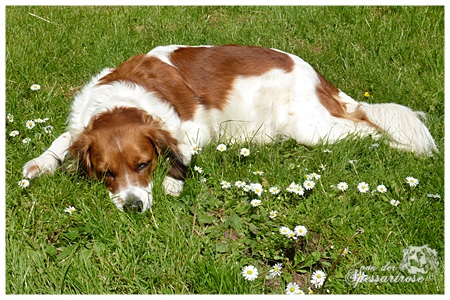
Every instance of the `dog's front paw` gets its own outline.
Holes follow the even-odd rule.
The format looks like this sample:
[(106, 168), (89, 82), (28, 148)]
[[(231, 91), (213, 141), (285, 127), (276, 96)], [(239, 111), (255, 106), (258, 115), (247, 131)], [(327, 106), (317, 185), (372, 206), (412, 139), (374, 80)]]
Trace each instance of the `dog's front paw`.
[(166, 176), (163, 181), (163, 183), (162, 183), (166, 193), (167, 194), (174, 196), (179, 196), (181, 193), (183, 189), (184, 181), (175, 179), (169, 176)]
[(34, 177), (38, 177), (44, 173), (52, 173), (56, 170), (59, 165), (59, 161), (55, 157), (50, 154), (45, 153), (40, 156), (27, 162), (23, 168), (23, 177), (30, 179)]

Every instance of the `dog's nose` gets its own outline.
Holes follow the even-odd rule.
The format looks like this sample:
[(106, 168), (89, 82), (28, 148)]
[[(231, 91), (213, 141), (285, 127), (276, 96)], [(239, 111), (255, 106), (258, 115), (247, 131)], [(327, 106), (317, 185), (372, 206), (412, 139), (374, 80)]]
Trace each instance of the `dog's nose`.
[(125, 211), (130, 212), (136, 211), (140, 213), (141, 211), (142, 213), (143, 206), (143, 202), (140, 200), (134, 197), (130, 197), (132, 198), (127, 199), (123, 207)]

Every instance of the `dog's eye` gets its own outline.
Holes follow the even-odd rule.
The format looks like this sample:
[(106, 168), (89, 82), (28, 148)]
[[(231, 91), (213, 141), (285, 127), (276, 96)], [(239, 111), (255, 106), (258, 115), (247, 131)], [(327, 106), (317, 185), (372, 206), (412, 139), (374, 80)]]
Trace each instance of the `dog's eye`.
[(106, 178), (111, 179), (115, 177), (113, 173), (111, 171), (107, 171), (103, 173), (103, 176)]
[(138, 172), (141, 171), (147, 167), (150, 163), (150, 161), (142, 163), (141, 163), (137, 165), (136, 169)]

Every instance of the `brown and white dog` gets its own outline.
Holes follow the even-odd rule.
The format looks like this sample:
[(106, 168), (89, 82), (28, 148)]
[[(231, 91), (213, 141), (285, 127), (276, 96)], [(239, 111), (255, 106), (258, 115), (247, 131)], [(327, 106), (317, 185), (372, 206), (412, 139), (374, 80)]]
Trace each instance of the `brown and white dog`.
[(351, 135), (364, 136), (377, 132), (388, 136), (393, 147), (409, 150), (418, 154), (431, 155), (436, 149), (435, 142), (420, 118), (423, 114), (397, 104), (370, 104), (357, 102), (332, 85), (310, 65), (297, 56), (273, 49), (232, 45), (194, 47), (173, 45), (155, 48), (147, 54), (134, 56), (114, 69), (106, 69), (92, 79), (74, 99), (69, 118), (68, 131), (59, 136), (43, 154), (25, 164), (23, 171), (24, 177), (31, 178), (46, 172), (52, 173), (64, 159), (68, 152), (79, 159), (89, 175), (104, 180), (112, 200), (119, 209), (136, 209), (143, 212), (152, 204), (152, 175), (157, 165), (158, 156), (165, 155), (170, 162), (168, 174), (163, 183), (166, 192), (177, 196), (182, 190), (187, 166), (191, 160), (193, 144), (201, 147), (216, 137), (229, 141), (239, 141), (249, 139), (260, 143), (269, 142), (276, 138), (289, 137), (304, 145), (313, 145), (323, 142), (331, 143)]

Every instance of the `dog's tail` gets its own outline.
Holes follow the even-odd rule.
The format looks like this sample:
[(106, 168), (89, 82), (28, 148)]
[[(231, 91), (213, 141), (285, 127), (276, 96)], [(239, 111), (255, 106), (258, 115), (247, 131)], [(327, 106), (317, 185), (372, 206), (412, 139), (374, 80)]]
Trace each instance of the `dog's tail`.
[(379, 129), (383, 133), (389, 137), (391, 146), (395, 148), (408, 150), (420, 155), (431, 155), (437, 150), (435, 142), (432, 136), (422, 120), (425, 120), (425, 113), (414, 111), (407, 107), (397, 104), (392, 103), (376, 104), (370, 104), (361, 102), (357, 105), (356, 110), (364, 113), (367, 119)]
[(380, 104), (370, 104), (363, 102), (358, 102), (336, 88), (327, 81), (321, 74), (316, 71), (319, 81), (317, 88), (317, 92), (320, 102), (329, 112), (334, 117), (351, 120), (357, 124), (363, 124), (368, 126), (359, 126), (355, 131), (363, 134), (367, 133), (367, 128), (372, 128), (388, 136), (392, 147), (411, 151), (419, 155), (431, 155), (437, 150), (435, 142), (428, 129), (422, 121), (425, 117), (425, 113), (414, 111), (407, 107), (397, 104), (390, 103)]

